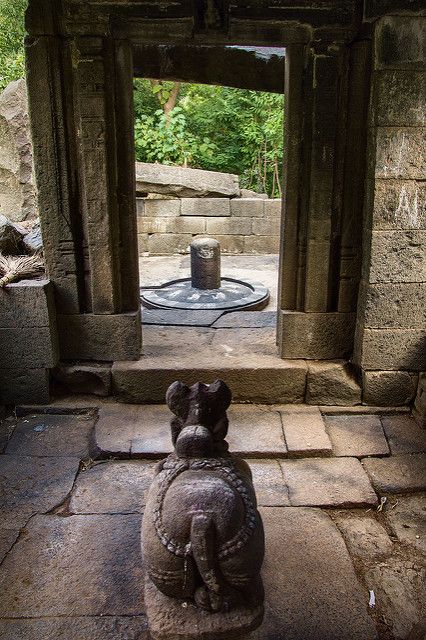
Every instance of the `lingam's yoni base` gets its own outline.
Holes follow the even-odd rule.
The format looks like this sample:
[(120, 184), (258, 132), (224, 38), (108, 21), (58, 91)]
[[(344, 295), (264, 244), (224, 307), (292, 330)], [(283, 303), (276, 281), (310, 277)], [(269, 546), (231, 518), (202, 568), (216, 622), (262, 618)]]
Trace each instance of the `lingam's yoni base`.
[(236, 638), (257, 627), (263, 619), (263, 589), (260, 573), (264, 555), (264, 534), (248, 464), (229, 453), (225, 439), (228, 429), (227, 409), (231, 401), (231, 393), (225, 382), (217, 381), (209, 385), (198, 383), (190, 387), (180, 382), (173, 383), (167, 391), (166, 401), (174, 415), (171, 425), (174, 452), (158, 464), (155, 478), (150, 488), (142, 526), (142, 548), (146, 577), (145, 601), (151, 634), (155, 639)]

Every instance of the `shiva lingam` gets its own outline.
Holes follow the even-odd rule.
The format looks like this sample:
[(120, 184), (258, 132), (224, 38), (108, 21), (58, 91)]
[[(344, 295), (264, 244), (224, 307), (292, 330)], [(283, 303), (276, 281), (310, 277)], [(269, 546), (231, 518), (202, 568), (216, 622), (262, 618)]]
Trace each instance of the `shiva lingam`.
[(264, 555), (264, 531), (256, 500), (250, 468), (245, 461), (229, 453), (225, 439), (228, 429), (227, 409), (231, 402), (231, 391), (224, 382), (218, 380), (209, 385), (198, 383), (190, 387), (180, 382), (173, 383), (167, 391), (166, 401), (174, 416), (171, 421), (171, 432), (174, 451), (157, 465), (155, 478), (150, 488), (142, 525), (142, 549), (145, 573), (145, 603), (151, 636), (156, 640), (202, 640), (239, 638), (259, 626), (262, 622), (264, 593), (260, 572)]
[(263, 309), (269, 302), (269, 291), (263, 284), (251, 283), (228, 277), (221, 277), (220, 243), (212, 238), (197, 238), (190, 244), (191, 260), (191, 277), (169, 281), (159, 287), (148, 289), (142, 289), (141, 298), (144, 305), (149, 308), (205, 310), (241, 310), (246, 309), (255, 310)]

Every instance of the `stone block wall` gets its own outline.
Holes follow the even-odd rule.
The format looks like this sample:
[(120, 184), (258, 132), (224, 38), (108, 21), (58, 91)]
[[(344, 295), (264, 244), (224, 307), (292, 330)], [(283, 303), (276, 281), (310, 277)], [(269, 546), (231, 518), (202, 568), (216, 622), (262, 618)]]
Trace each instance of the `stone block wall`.
[(152, 199), (137, 198), (138, 230), (139, 255), (167, 255), (188, 252), (190, 243), (197, 236), (212, 236), (220, 242), (222, 252), (229, 254), (279, 254), (279, 241), (281, 214), (281, 199), (241, 198), (194, 198)]
[(375, 23), (372, 89), (370, 104), (368, 140), (368, 168), (364, 214), (364, 247), (362, 281), (360, 286), (354, 360), (362, 372), (365, 402), (372, 404), (403, 404), (413, 399), (417, 388), (418, 372), (426, 368), (426, 193), (425, 185), (426, 169), (425, 150), (426, 116), (426, 74), (424, 70), (424, 38), (426, 19), (418, 17), (388, 16)]
[(52, 285), (47, 279), (22, 281), (7, 285), (4, 289), (0, 289), (0, 404), (33, 403), (49, 402), (49, 370), (58, 363), (58, 353), (55, 310)]

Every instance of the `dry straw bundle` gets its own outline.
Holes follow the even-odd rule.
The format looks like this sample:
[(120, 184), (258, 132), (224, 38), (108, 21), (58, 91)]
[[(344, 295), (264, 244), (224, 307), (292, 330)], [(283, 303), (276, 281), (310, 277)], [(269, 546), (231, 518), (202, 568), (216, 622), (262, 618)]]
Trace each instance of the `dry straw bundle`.
[(8, 284), (17, 280), (36, 277), (40, 275), (44, 272), (44, 262), (40, 252), (30, 256), (25, 255), (15, 256), (6, 256), (0, 253), (0, 288), (2, 288)]

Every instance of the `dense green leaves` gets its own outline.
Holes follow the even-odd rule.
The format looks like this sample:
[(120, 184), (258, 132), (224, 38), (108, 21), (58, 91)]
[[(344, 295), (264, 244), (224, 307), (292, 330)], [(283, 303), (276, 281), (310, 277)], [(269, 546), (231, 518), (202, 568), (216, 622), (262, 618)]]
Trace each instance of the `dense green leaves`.
[(8, 83), (24, 76), (24, 38), (25, 34), (24, 21), (24, 16), (27, 4), (27, 0), (0, 0), (0, 90), (4, 89)]

